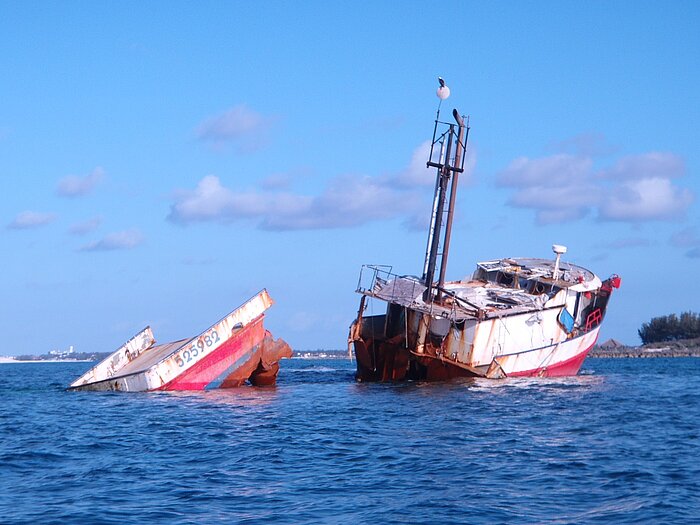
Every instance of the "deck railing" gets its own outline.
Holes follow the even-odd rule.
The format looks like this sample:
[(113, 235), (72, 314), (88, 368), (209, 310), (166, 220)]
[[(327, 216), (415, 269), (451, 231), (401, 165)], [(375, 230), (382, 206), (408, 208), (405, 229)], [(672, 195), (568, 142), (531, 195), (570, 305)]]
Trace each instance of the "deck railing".
[(363, 294), (377, 297), (390, 302), (397, 302), (401, 304), (410, 304), (425, 290), (425, 286), (417, 277), (411, 276), (400, 276), (391, 272), (392, 267), (387, 265), (363, 265), (360, 274), (356, 291)]

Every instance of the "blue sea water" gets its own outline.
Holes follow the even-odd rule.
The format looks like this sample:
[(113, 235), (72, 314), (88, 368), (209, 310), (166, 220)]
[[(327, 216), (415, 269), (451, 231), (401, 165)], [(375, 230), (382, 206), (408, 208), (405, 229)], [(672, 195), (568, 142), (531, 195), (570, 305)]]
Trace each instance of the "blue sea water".
[(653, 359), (588, 359), (578, 377), (551, 379), (461, 380), (447, 383), (358, 384), (353, 381), (353, 363), (342, 360), (285, 360), (276, 388), (176, 393), (104, 393), (64, 391), (65, 386), (89, 367), (90, 363), (0, 364), (0, 524), (289, 523), (557, 523), (698, 523), (700, 514), (700, 359)]

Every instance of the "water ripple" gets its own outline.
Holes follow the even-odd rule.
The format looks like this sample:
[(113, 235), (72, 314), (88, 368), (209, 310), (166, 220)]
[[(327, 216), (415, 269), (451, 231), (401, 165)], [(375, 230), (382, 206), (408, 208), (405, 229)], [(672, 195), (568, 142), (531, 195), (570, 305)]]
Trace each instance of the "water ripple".
[(0, 522), (9, 524), (50, 523), (140, 524), (145, 523), (516, 523), (688, 523), (700, 516), (700, 467), (694, 459), (700, 444), (700, 359), (658, 359), (650, 360), (588, 360), (580, 377), (553, 379), (464, 380), (445, 383), (357, 384), (352, 379), (352, 363), (333, 360), (285, 361), (277, 388), (241, 388), (227, 391), (131, 394), (66, 392), (62, 386), (81, 373), (86, 364), (0, 365)]

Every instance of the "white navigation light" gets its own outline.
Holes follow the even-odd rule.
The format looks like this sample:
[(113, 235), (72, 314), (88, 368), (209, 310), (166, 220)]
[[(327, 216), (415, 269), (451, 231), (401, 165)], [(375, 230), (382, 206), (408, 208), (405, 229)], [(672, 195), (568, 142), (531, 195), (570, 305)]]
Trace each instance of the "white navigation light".
[(442, 86), (437, 89), (437, 96), (442, 100), (443, 100), (447, 99), (450, 95), (450, 89), (446, 86)]
[(554, 244), (553, 246), (552, 244), (552, 249), (555, 254), (560, 255), (564, 254), (568, 251), (566, 246)]
[(447, 99), (450, 95), (450, 91), (448, 87), (446, 86), (442, 86), (438, 88), (437, 92), (437, 96), (442, 100), (443, 100)]
[(439, 99), (443, 100), (447, 99), (450, 95), (450, 90), (446, 85), (444, 80), (440, 77), (438, 77), (438, 80), (440, 85), (436, 93)]

